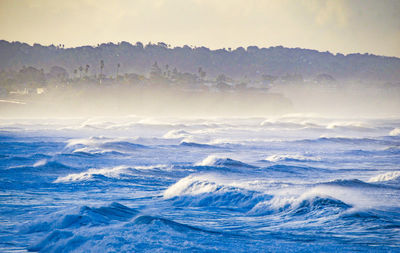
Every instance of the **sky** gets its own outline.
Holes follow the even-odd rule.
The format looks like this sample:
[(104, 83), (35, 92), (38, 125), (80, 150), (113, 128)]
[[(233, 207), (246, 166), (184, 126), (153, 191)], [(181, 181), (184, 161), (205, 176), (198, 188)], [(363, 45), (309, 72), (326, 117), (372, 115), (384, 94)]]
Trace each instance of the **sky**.
[(162, 42), (175, 46), (205, 46), (213, 49), (245, 47), (253, 45), (261, 47), (279, 46), (307, 48), (336, 53), (367, 53), (400, 57), (400, 0), (245, 0), (78, 0), (0, 0), (0, 39), (25, 42), (30, 44), (39, 43), (44, 45), (63, 44), (67, 47), (87, 45), (96, 45), (100, 43), (127, 41), (133, 44), (140, 40), (143, 44)]

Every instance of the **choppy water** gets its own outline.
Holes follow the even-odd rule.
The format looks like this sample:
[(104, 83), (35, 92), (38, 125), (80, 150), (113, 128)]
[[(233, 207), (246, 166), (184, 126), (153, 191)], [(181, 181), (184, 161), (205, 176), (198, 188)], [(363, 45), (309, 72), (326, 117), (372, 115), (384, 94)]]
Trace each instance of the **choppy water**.
[(351, 120), (293, 116), (276, 118), (224, 119), (203, 120), (153, 119), (134, 117), (106, 119), (34, 120), (0, 120), (0, 251), (83, 252), (143, 252), (194, 251), (242, 252), (351, 251), (400, 251), (400, 119)]

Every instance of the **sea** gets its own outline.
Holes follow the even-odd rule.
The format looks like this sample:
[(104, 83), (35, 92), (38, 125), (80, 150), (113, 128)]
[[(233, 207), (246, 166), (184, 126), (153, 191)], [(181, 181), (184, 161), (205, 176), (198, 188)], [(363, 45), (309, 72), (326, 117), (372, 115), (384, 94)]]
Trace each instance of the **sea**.
[(334, 118), (311, 115), (290, 114), (281, 116), (242, 118), (165, 118), (130, 116), (123, 117), (0, 119), (0, 252), (400, 252), (400, 118)]

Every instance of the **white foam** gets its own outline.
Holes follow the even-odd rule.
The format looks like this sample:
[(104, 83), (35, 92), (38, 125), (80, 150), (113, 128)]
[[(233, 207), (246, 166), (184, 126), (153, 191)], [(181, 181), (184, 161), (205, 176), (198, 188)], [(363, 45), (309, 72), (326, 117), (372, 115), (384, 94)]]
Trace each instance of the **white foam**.
[(210, 155), (203, 160), (202, 161), (195, 164), (197, 166), (211, 166), (216, 165), (214, 164), (218, 161), (216, 160), (222, 159), (226, 159), (226, 157), (219, 157), (215, 155)]
[(181, 138), (190, 137), (190, 135), (187, 131), (180, 129), (176, 129), (169, 131), (165, 134), (164, 133), (163, 138), (170, 139), (176, 139)]
[(326, 128), (328, 129), (345, 128), (361, 129), (365, 129), (371, 127), (366, 124), (367, 123), (361, 122), (335, 122), (328, 124)]
[(392, 136), (399, 136), (400, 134), (400, 128), (396, 128), (394, 129), (391, 131), (390, 131), (389, 135)]
[(163, 197), (166, 199), (168, 199), (179, 196), (192, 195), (197, 195), (206, 193), (215, 192), (218, 188), (218, 184), (207, 179), (201, 176), (194, 176), (190, 175), (190, 176), (184, 178), (180, 180), (176, 183), (171, 186), (164, 192)]
[(394, 172), (389, 172), (375, 176), (369, 179), (368, 182), (378, 182), (391, 181), (395, 180), (400, 179), (400, 171), (392, 171)]
[(68, 140), (66, 147), (66, 148), (71, 147), (78, 145), (82, 145), (89, 146), (97, 144), (100, 141), (105, 139), (107, 138), (101, 137), (89, 137), (91, 138), (75, 139)]
[(92, 168), (87, 171), (79, 173), (70, 174), (62, 177), (58, 177), (54, 182), (55, 183), (76, 182), (83, 181), (92, 180), (94, 175), (101, 175), (110, 178), (121, 178), (121, 175), (127, 175), (132, 174), (134, 170), (149, 170), (156, 169), (171, 170), (170, 166), (159, 164), (161, 165), (138, 166), (133, 167), (124, 166), (120, 166), (109, 168), (104, 168), (98, 169)]
[(37, 167), (45, 165), (47, 162), (47, 160), (45, 159), (44, 159), (37, 161), (33, 166), (33, 167)]
[(54, 182), (54, 183), (58, 183), (75, 182), (91, 180), (92, 179), (94, 175), (102, 175), (111, 178), (116, 178), (121, 177), (119, 176), (127, 171), (128, 167), (124, 166), (119, 166), (117, 167), (110, 168), (94, 169), (90, 169), (87, 171), (79, 173), (70, 174), (66, 176), (62, 177), (58, 177)]
[(159, 165), (155, 165), (143, 166), (135, 166), (134, 168), (138, 170), (150, 170), (157, 169), (170, 170), (172, 169), (171, 166), (160, 164)]
[(267, 193), (266, 190), (271, 191), (270, 185), (276, 182), (274, 180), (270, 180), (248, 179), (236, 177), (228, 177), (218, 174), (210, 173), (205, 174), (193, 174), (181, 179), (177, 182), (166, 189), (163, 195), (165, 199), (182, 196), (192, 195), (198, 195), (208, 193), (231, 191), (233, 188), (240, 191), (254, 191)]
[(276, 155), (271, 155), (264, 159), (264, 160), (272, 162), (276, 162), (283, 161), (289, 159), (291, 159), (301, 161), (321, 161), (321, 158), (319, 157), (310, 157), (297, 154), (289, 155), (291, 154), (274, 154)]

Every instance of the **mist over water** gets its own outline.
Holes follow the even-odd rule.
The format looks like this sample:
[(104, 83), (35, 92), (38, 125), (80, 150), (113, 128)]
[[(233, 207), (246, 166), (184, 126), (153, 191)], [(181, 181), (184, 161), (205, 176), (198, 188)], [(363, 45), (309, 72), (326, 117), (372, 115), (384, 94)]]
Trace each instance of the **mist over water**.
[(280, 94), (250, 91), (227, 91), (223, 92), (203, 90), (196, 91), (167, 87), (135, 87), (113, 86), (106, 87), (102, 86), (91, 86), (81, 89), (68, 88), (51, 90), (42, 95), (34, 95), (19, 104), (3, 102), (0, 113), (5, 116), (12, 117), (18, 115), (22, 117), (65, 117), (115, 116), (136, 115), (162, 117), (168, 116), (183, 117), (249, 116), (257, 116), (267, 114), (278, 114), (291, 111), (292, 106), (291, 101)]
[(311, 84), (307, 85), (295, 84), (275, 86), (271, 91), (281, 93), (291, 101), (293, 105), (293, 110), (300, 113), (314, 113), (326, 117), (364, 117), (368, 118), (385, 117), (399, 117), (400, 97), (400, 89), (398, 85), (388, 84), (381, 84), (354, 82), (345, 81), (337, 84)]
[(27, 118), (50, 117), (57, 118), (70, 117), (115, 116), (136, 115), (158, 117), (230, 117), (277, 116), (287, 114), (312, 114), (324, 117), (362, 117), (366, 118), (387, 117), (400, 117), (400, 88), (392, 84), (369, 84), (353, 82), (344, 82), (331, 84), (295, 83), (271, 85), (266, 89), (249, 89), (221, 90), (199, 86), (199, 89), (184, 89), (177, 87), (160, 85), (146, 86), (106, 85), (91, 84), (78, 86), (50, 87), (43, 93), (21, 97), (7, 98), (0, 100), (0, 113), (1, 117)]

